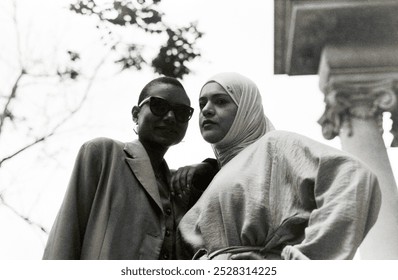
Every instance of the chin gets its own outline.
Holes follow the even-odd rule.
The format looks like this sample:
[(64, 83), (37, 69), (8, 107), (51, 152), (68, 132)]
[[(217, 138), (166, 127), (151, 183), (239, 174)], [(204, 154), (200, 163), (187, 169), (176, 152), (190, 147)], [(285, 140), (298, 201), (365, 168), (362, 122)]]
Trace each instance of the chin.
[(182, 141), (183, 138), (179, 139), (172, 139), (166, 138), (168, 139), (158, 139), (158, 142), (162, 144), (164, 146), (168, 147), (178, 144)]
[(214, 144), (220, 141), (217, 136), (212, 133), (204, 132), (202, 132), (202, 136), (205, 141), (211, 144)]

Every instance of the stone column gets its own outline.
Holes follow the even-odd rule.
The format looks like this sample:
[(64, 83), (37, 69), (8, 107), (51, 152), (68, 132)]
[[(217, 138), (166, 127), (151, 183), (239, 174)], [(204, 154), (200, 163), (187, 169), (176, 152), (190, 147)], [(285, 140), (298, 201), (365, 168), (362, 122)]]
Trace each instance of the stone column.
[[(319, 121), (325, 138), (331, 139), (339, 135), (342, 145), (342, 149), (349, 152), (367, 164), (377, 176), (380, 184), (382, 195), (382, 204), (379, 216), (377, 221), (360, 248), (360, 258), (365, 259), (398, 259), (398, 192), (382, 135), (382, 114), (387, 111), (391, 111), (394, 123), (392, 133), (397, 136), (396, 118), (398, 110), (397, 96), (398, 80), (398, 54), (395, 47), (377, 46), (368, 47), (346, 46), (329, 46), (324, 48), (319, 69), (320, 81), (320, 86), (325, 95), (326, 111)], [(397, 138), (392, 142), (397, 144)]]

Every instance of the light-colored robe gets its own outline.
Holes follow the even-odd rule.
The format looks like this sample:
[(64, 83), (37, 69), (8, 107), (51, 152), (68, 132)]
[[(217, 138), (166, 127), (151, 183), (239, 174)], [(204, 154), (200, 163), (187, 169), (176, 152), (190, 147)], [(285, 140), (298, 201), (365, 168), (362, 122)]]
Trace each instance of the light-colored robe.
[(376, 177), (366, 166), (346, 153), (319, 143), (295, 133), (279, 131), (271, 131), (243, 150), (221, 169), (199, 200), (183, 218), (179, 225), (178, 249), (180, 259), (191, 258), (199, 249), (205, 249), (208, 253), (233, 246), (246, 246), (263, 248), (258, 252), (269, 259), (351, 259), (366, 235), (376, 221), (381, 203), (381, 195)]

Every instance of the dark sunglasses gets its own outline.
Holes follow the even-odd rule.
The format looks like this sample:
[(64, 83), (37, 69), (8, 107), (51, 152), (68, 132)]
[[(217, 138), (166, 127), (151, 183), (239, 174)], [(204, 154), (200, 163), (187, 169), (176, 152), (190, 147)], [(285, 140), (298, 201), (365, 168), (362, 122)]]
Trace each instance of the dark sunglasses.
[(145, 103), (149, 102), (149, 106), (151, 111), (155, 116), (161, 117), (165, 116), (171, 109), (174, 112), (175, 118), (177, 122), (184, 123), (189, 121), (192, 116), (194, 109), (186, 105), (180, 104), (171, 104), (166, 100), (158, 97), (150, 96), (141, 101), (141, 103), (137, 106), (139, 107), (143, 106)]

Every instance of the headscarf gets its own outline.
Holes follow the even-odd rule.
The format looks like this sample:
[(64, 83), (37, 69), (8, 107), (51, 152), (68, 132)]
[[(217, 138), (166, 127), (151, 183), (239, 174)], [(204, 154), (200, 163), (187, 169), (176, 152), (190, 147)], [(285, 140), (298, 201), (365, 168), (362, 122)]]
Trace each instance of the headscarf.
[(251, 80), (241, 74), (230, 72), (218, 74), (209, 79), (205, 84), (211, 82), (215, 82), (222, 86), (238, 107), (237, 113), (233, 122), (228, 132), (222, 140), (212, 145), (212, 147), (221, 167), (227, 163), (241, 151), (249, 145), (253, 143), (269, 131), (274, 129), (272, 124), (264, 114), (261, 96), (256, 84)]

